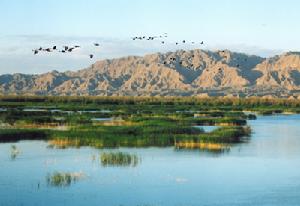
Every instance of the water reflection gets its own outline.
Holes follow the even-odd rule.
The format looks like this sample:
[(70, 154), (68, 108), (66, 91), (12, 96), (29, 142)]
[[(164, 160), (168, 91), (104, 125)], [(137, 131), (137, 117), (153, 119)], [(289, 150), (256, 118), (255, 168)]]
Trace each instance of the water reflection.
[[(85, 142), (78, 139), (73, 140), (67, 139), (57, 139), (48, 141), (48, 149), (61, 149), (76, 148), (80, 148), (84, 146), (89, 146), (101, 149), (111, 148), (130, 147), (148, 147), (152, 146), (157, 147), (173, 147), (177, 150), (197, 150), (202, 151), (208, 153), (212, 153), (216, 154), (217, 153), (221, 154), (230, 152), (232, 145), (228, 144), (214, 143), (194, 141), (180, 141), (176, 142), (172, 141), (167, 142), (167, 144), (163, 145), (154, 145), (156, 144), (146, 146), (146, 144), (141, 146), (137, 145), (126, 145), (128, 144), (121, 145), (113, 144), (109, 142), (107, 145), (105, 141), (99, 139), (92, 142)], [(116, 158), (116, 161), (121, 160), (122, 162), (122, 155), (126, 154), (117, 154), (120, 156), (114, 156), (110, 154), (105, 153), (100, 156), (102, 161), (102, 155), (112, 158)], [(92, 158), (94, 161), (96, 158), (94, 155)], [(124, 156), (124, 160), (126, 160), (126, 156)]]
[(212, 132), (217, 129), (221, 127), (219, 126), (193, 126), (196, 128), (205, 130), (203, 131), (207, 133), (208, 133)]
[(16, 145), (11, 145), (11, 152), (10, 150), (11, 155), (9, 156), (11, 156), (11, 160), (15, 160), (20, 153), (20, 151), (17, 147)]
[(199, 151), (204, 152), (210, 154), (220, 154), (229, 153), (230, 151), (231, 145), (225, 144), (214, 143), (196, 142), (178, 142), (180, 143), (175, 143), (175, 151)]
[[(99, 149), (92, 147), (72, 148), (65, 150), (46, 149), (47, 142), (39, 141), (21, 141), (12, 148), (12, 143), (0, 143), (0, 152), (1, 173), (0, 178), (0, 205), (100, 205), (122, 205), (126, 206), (137, 205), (163, 205), (167, 206), (182, 205), (210, 205), (222, 206), (227, 205), (299, 205), (300, 189), (300, 176), (297, 168), (300, 168), (300, 141), (299, 137), (300, 129), (300, 116), (261, 117), (256, 121), (250, 122), (254, 132), (249, 143), (233, 145), (227, 154), (226, 149), (222, 151), (224, 145), (187, 143), (180, 145), (163, 148), (137, 148)], [(130, 155), (134, 154), (143, 161), (133, 168), (130, 166), (125, 168), (114, 163), (103, 168), (101, 161), (101, 154), (105, 153), (110, 154), (120, 152)], [(21, 150), (22, 157), (15, 161), (9, 161), (7, 157), (15, 150)], [(37, 191), (36, 183), (41, 183), (41, 188)], [(208, 152), (206, 148), (214, 150)]]

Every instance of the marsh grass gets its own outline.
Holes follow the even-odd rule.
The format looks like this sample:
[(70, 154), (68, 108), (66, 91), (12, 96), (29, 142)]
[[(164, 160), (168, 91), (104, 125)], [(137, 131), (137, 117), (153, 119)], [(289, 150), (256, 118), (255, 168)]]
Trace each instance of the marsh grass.
[(48, 174), (46, 177), (46, 179), (48, 186), (57, 187), (65, 187), (69, 186), (74, 183), (75, 183), (80, 180), (84, 178), (85, 177), (84, 173), (80, 172), (69, 173), (67, 172), (55, 172), (52, 174)]
[(115, 152), (117, 153), (111, 152), (105, 152), (100, 155), (100, 159), (102, 166), (107, 167), (107, 166), (111, 166), (116, 167), (116, 166), (127, 167), (136, 167), (140, 161), (140, 160), (137, 155), (133, 154), (126, 153), (122, 152)]
[[(247, 119), (256, 119), (255, 115), (247, 115), (240, 111), (232, 111), (237, 106), (243, 109), (242, 105), (248, 101), (235, 101), (214, 99), (216, 103), (209, 99), (205, 101), (193, 98), (184, 99), (178, 98), (88, 98), (80, 97), (76, 98), (50, 97), (40, 97), (36, 98), (32, 97), (1, 97), (0, 106), (5, 106), (7, 109), (0, 112), (0, 121), (12, 125), (9, 129), (0, 129), (0, 142), (12, 142), (20, 140), (48, 140), (51, 147), (60, 148), (88, 146), (99, 148), (113, 147), (111, 148), (124, 147), (149, 147), (154, 146), (158, 147), (173, 146), (182, 142), (197, 143), (237, 143), (243, 141), (243, 137), (248, 135), (252, 132), (246, 129)], [(199, 126), (225, 126), (210, 133), (205, 133), (203, 130), (192, 127), (196, 125)], [(91, 120), (95, 118), (111, 118), (113, 121), (97, 122)], [(35, 108), (31, 110), (24, 111), (24, 108)], [(101, 111), (109, 110), (109, 112), (101, 112)], [(249, 101), (246, 105), (250, 105)]]

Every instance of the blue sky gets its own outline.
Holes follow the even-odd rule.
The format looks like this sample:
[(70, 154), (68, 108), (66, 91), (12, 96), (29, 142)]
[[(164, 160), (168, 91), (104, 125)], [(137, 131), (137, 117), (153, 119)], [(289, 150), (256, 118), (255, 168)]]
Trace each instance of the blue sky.
[[(299, 23), (300, 15), (300, 1), (294, 0), (264, 0), (188, 0), (182, 1), (166, 0), (61, 0), (0, 0), (0, 74), (17, 72), (32, 73), (40, 73), (55, 69), (61, 71), (78, 69), (87, 66), (97, 59), (111, 58), (129, 55), (142, 55), (147, 53), (171, 51), (178, 49), (188, 49), (199, 48), (216, 50), (227, 48), (232, 50), (265, 56), (269, 56), (290, 50), (299, 51), (300, 45), (300, 27)], [(57, 54), (32, 56), (31, 49), (40, 46), (49, 46), (53, 44), (60, 45), (78, 43), (86, 47), (72, 55), (63, 55)], [(147, 43), (130, 41), (130, 37), (138, 35), (157, 35), (165, 32), (169, 33), (168, 44), (162, 47), (158, 42)], [(191, 45), (176, 47), (172, 43), (183, 39), (199, 42), (203, 40), (206, 46), (196, 47)], [(103, 46), (96, 50), (90, 45), (98, 40)], [(90, 60), (85, 56), (92, 52), (96, 54), (96, 59)]]

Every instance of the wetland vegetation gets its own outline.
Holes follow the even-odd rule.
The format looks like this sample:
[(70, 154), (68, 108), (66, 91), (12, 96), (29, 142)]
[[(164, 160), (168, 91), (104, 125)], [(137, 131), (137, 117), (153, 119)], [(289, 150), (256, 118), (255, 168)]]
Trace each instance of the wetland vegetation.
[[(225, 98), (209, 98), (205, 99), (191, 98), (175, 98), (169, 97), (163, 98), (149, 97), (31, 97), (1, 96), (0, 101), (0, 142), (12, 142), (20, 140), (49, 140), (49, 146), (59, 148), (90, 146), (98, 148), (115, 147), (147, 147), (154, 146), (158, 147), (175, 146), (175, 148), (191, 148), (214, 149), (224, 148), (225, 145), (247, 141), (252, 129), (247, 125), (247, 120), (256, 120), (255, 113), (266, 114), (289, 112), (300, 112), (300, 102), (295, 100), (272, 100), (253, 98), (247, 99)], [(206, 132), (200, 127), (194, 126), (220, 126), (211, 132)]]
[(57, 187), (66, 187), (71, 185), (84, 178), (86, 176), (81, 172), (72, 172), (74, 173), (68, 172), (55, 172), (51, 174), (48, 174), (46, 178), (47, 184), (48, 186)]
[(133, 154), (126, 153), (122, 152), (115, 152), (117, 153), (111, 152), (105, 152), (100, 155), (101, 164), (106, 167), (109, 166), (119, 166), (126, 167), (130, 166), (133, 167), (137, 166), (140, 160), (139, 159), (137, 155)]

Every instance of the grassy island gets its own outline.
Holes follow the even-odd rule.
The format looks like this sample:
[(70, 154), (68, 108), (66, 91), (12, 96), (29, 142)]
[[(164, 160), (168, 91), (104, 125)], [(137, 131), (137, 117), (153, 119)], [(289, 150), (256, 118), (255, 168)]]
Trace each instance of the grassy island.
[[(246, 141), (251, 133), (251, 128), (247, 125), (247, 121), (256, 119), (255, 113), (268, 114), (287, 112), (299, 112), (299, 101), (250, 99), (209, 98), (205, 99), (185, 98), (129, 97), (14, 97), (0, 97), (0, 142), (12, 142), (20, 140), (49, 140), (49, 146), (58, 148), (92, 146), (97, 148), (118, 147), (160, 147), (173, 146), (177, 148), (219, 148), (220, 144), (224, 145), (238, 143)], [(206, 133), (205, 126), (218, 126), (213, 130)]]

